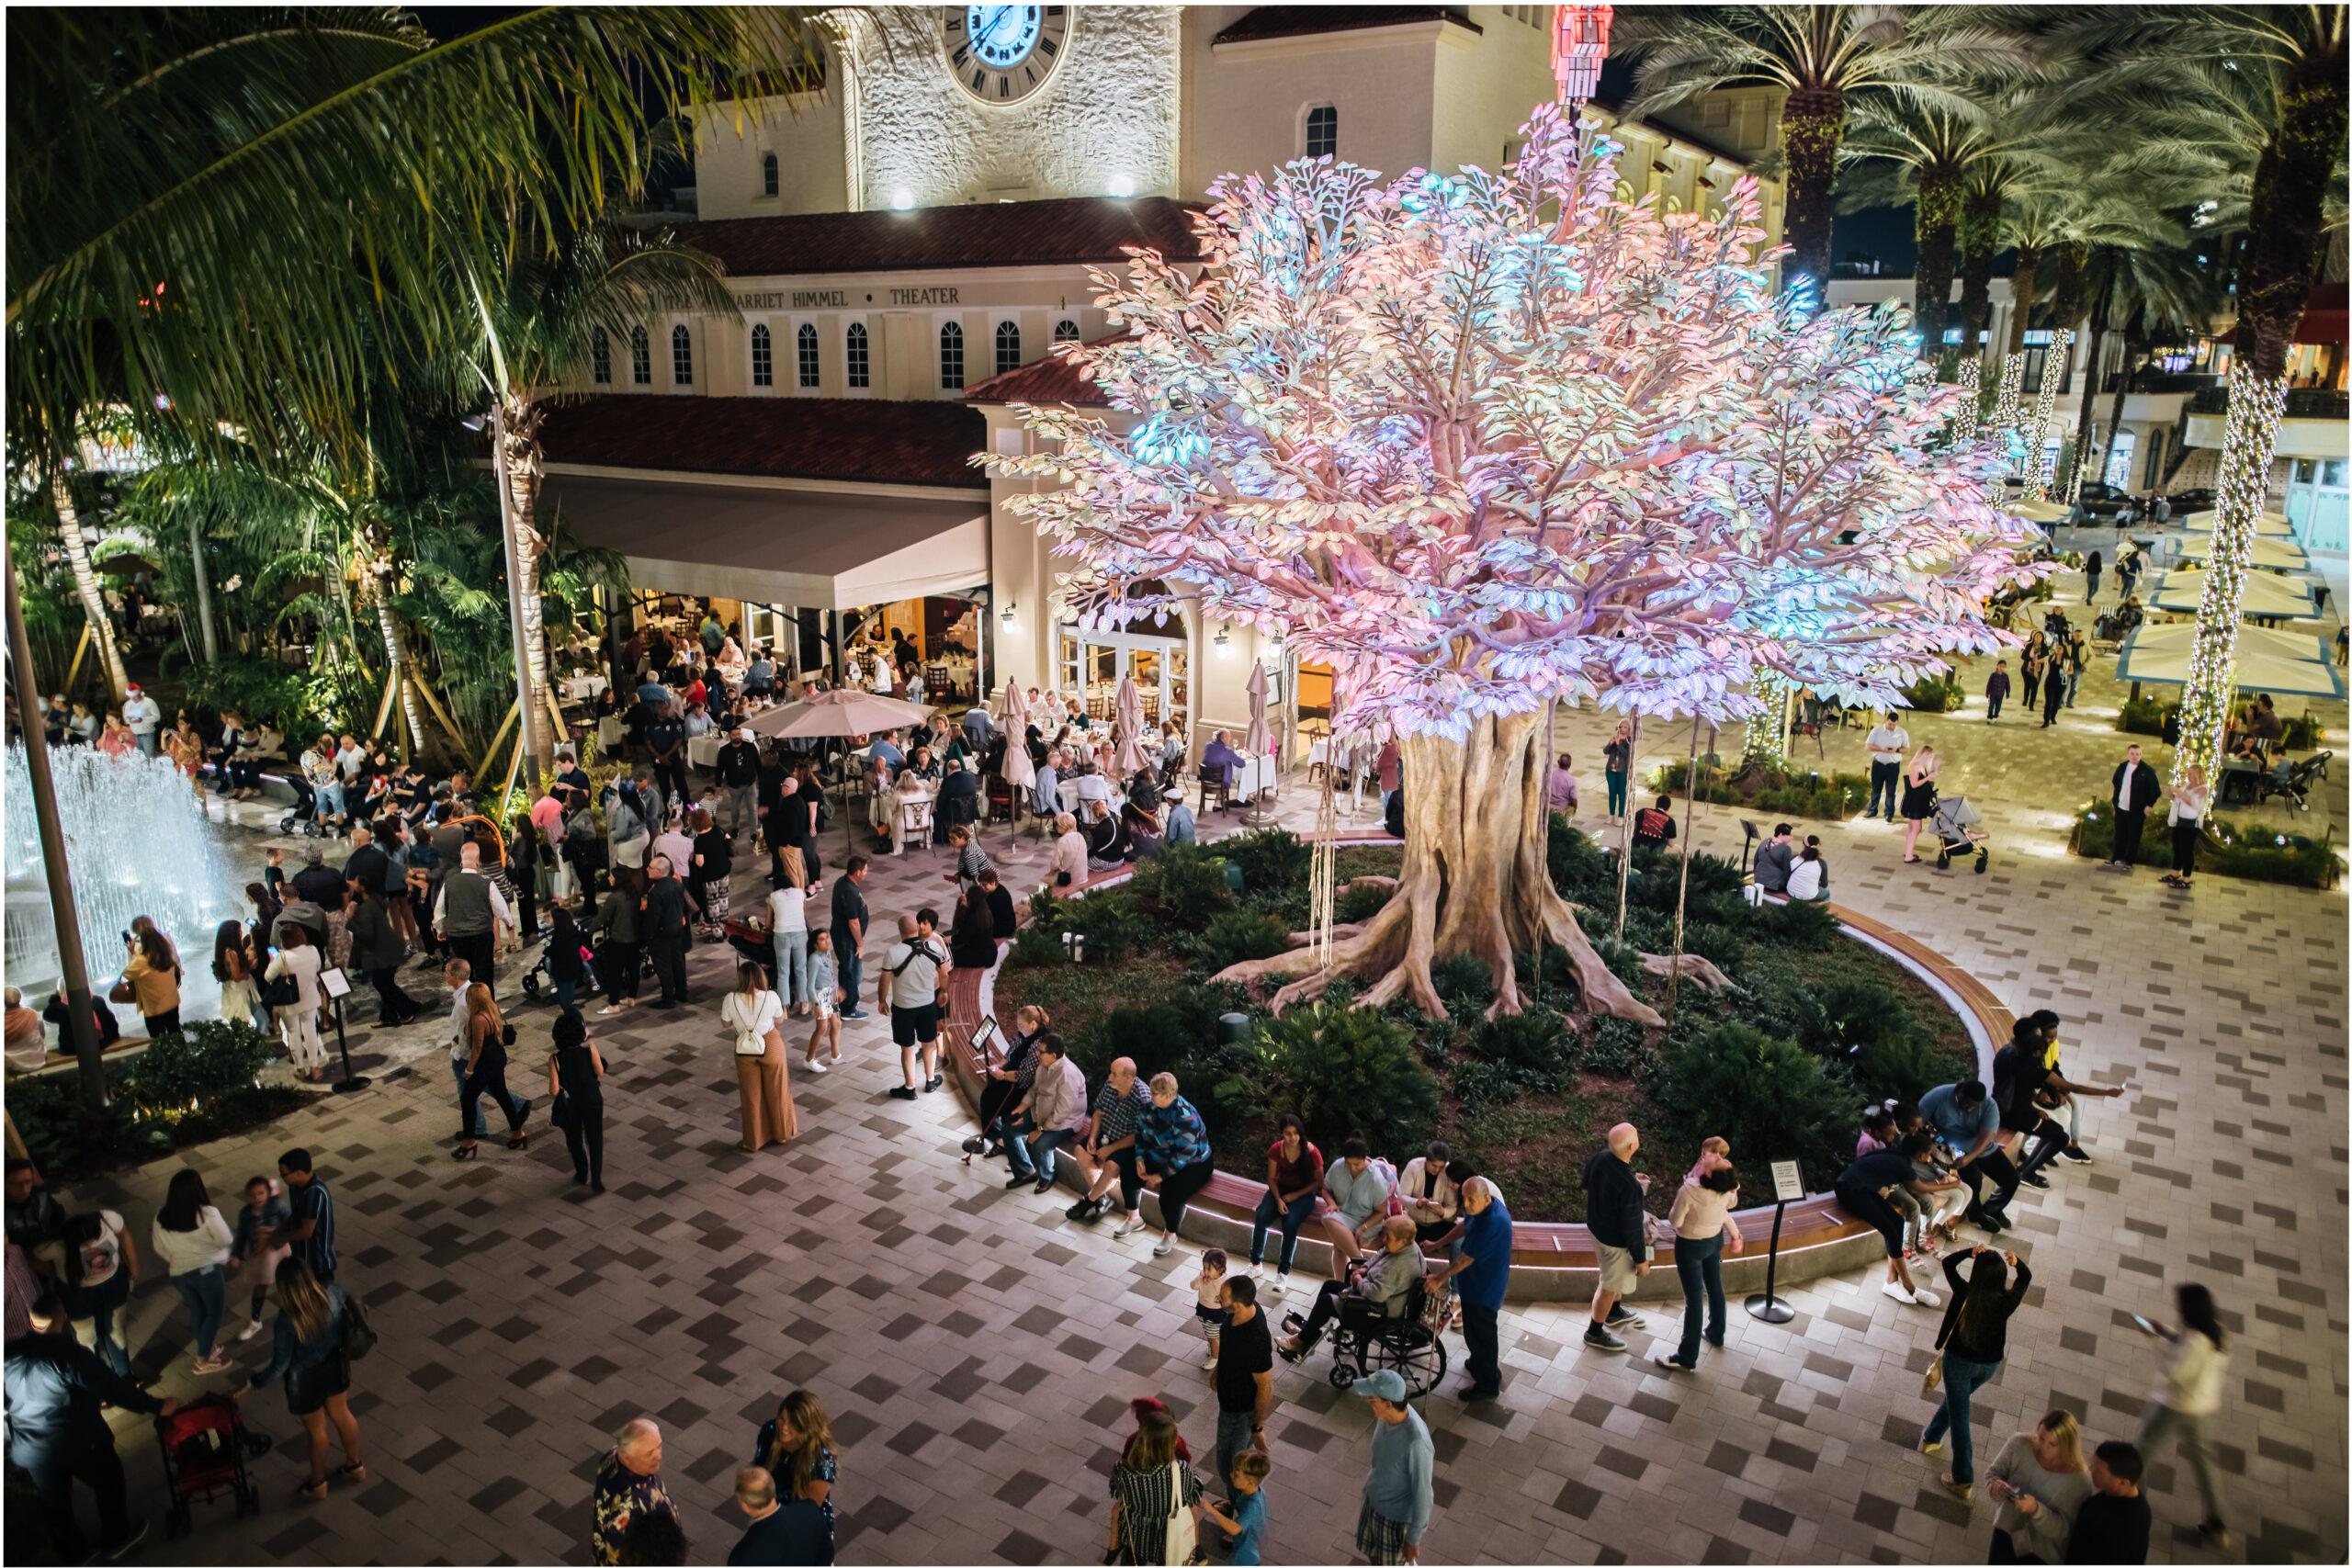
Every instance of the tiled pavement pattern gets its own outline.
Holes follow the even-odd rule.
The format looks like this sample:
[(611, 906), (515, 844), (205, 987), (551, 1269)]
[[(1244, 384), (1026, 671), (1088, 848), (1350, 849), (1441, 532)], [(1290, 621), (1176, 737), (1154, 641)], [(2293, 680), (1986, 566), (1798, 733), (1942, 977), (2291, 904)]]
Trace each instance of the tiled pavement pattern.
[[(300, 1438), (274, 1389), (249, 1406), (280, 1447), (259, 1464), (268, 1504), (256, 1520), (200, 1507), (193, 1538), (148, 1549), (153, 1562), (585, 1562), (588, 1482), (608, 1432), (639, 1412), (660, 1419), (695, 1562), (720, 1562), (736, 1535), (727, 1481), (781, 1392), (804, 1384), (822, 1394), (841, 1438), (843, 1562), (1095, 1562), (1105, 1517), (1104, 1485), (1131, 1393), (1167, 1396), (1204, 1459), (1214, 1428), (1183, 1286), (1194, 1265), (1062, 1220), (1063, 1201), (1002, 1191), (999, 1166), (958, 1163), (966, 1113), (949, 1092), (907, 1105), (883, 1098), (896, 1066), (878, 1021), (850, 1026), (842, 1070), (795, 1078), (802, 1136), (757, 1157), (735, 1147), (733, 1077), (715, 1010), (724, 951), (696, 949), (695, 1010), (596, 1021), (608, 1063), (608, 1196), (583, 1202), (548, 1130), (526, 1156), (488, 1145), (479, 1167), (447, 1160), (452, 1090), (425, 1028), (373, 1035), (365, 1055), (415, 1070), (194, 1156), (220, 1196), (293, 1142), (311, 1146), (339, 1197), (345, 1280), (367, 1296), (385, 1340), (355, 1378), (374, 1478), (316, 1506), (294, 1499)], [(2115, 739), (2074, 718), (2053, 738), (1956, 718), (1915, 723), (1948, 733), (1997, 835), (1990, 875), (1896, 867), (1900, 838), (1881, 825), (1827, 829), (1838, 898), (1910, 930), (1980, 975), (2015, 1010), (2049, 1004), (2067, 1016), (2071, 1066), (2132, 1090), (2086, 1112), (2095, 1167), (2054, 1168), (2052, 1192), (2024, 1194), (2017, 1244), (2038, 1266), (2031, 1303), (2012, 1326), (2008, 1364), (1978, 1404), (1979, 1452), (2052, 1404), (2076, 1410), (2096, 1438), (2131, 1434), (2158, 1361), (2127, 1314), (2169, 1314), (2169, 1287), (2193, 1278), (2214, 1287), (2238, 1336), (2218, 1436), (2242, 1555), (2255, 1561), (2342, 1561), (2346, 1553), (2346, 913), (2342, 897), (2208, 880), (2189, 901), (2054, 855), (2037, 758), (2064, 756), (2070, 779), (2114, 754)], [(1575, 1308), (1507, 1312), (1506, 1393), (1484, 1407), (1432, 1397), (1440, 1507), (1425, 1553), (1433, 1562), (1983, 1561), (1991, 1511), (1947, 1498), (1911, 1444), (1930, 1407), (1917, 1393), (1935, 1324), (1880, 1295), (1874, 1271), (1797, 1288), (1795, 1322), (1771, 1328), (1735, 1312), (1729, 1347), (1687, 1381), (1657, 1376), (1641, 1358), (1585, 1355)], [(1322, 1382), (1285, 1370), (1272, 1427), (1272, 1561), (1345, 1561), (1368, 1444), (1367, 1414)], [(130, 1339), (166, 1393), (189, 1389), (176, 1296), (152, 1279), (136, 1298)], [(2153, 1470), (2157, 1561), (2203, 1561), (2188, 1471), (2167, 1453)], [(944, 857), (880, 862), (868, 897), (883, 918), (946, 892)], [(172, 1164), (67, 1194), (151, 1216)], [(136, 1495), (161, 1485), (149, 1438), (123, 1421)], [(1598, 757), (1593, 715), (1564, 717), (1564, 743)], [(1735, 845), (1736, 813), (1706, 810), (1700, 842)], [(539, 1061), (547, 1010), (529, 1008), (518, 1063)], [(1011, 868), (1035, 875), (1043, 855), (1023, 839)]]

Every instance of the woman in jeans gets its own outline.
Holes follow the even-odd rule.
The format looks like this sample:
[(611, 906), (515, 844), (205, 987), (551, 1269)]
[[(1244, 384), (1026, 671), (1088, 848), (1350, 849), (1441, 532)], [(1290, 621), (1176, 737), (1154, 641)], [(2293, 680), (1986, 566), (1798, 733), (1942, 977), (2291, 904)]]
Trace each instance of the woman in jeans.
[(1324, 1159), (1317, 1146), (1305, 1139), (1301, 1119), (1294, 1112), (1283, 1115), (1279, 1139), (1268, 1149), (1266, 1188), (1254, 1213), (1249, 1262), (1252, 1278), (1259, 1276), (1269, 1225), (1280, 1219), (1281, 1243), (1277, 1266), (1277, 1290), (1287, 1286), (1301, 1225), (1313, 1213), (1323, 1181)]
[(2135, 1442), (2144, 1459), (2153, 1461), (2168, 1437), (2177, 1437), (2196, 1475), (2206, 1515), (2199, 1528), (2209, 1545), (2227, 1551), (2231, 1538), (2222, 1514), (2221, 1497), (2205, 1424), (2218, 1413), (2227, 1364), (2227, 1340), (2209, 1289), (2199, 1283), (2185, 1283), (2176, 1292), (2182, 1323), (2177, 1329), (2151, 1322), (2147, 1331), (2172, 1343), (2174, 1350), (2154, 1390)]
[(1162, 1071), (1150, 1080), (1151, 1108), (1138, 1118), (1137, 1146), (1142, 1182), (1159, 1195), (1162, 1233), (1152, 1251), (1155, 1258), (1170, 1252), (1188, 1201), (1213, 1176), (1210, 1141), (1199, 1113), (1181, 1095), (1175, 1075)]
[(2172, 802), (2168, 814), (2173, 851), (2173, 868), (2162, 880), (2168, 885), (2187, 891), (2192, 885), (2195, 862), (2201, 831), (2201, 818), (2211, 804), (2211, 795), (2202, 765), (2192, 762), (2186, 767), (2186, 781), (2177, 781), (2168, 792)]
[(1631, 720), (1621, 720), (1610, 741), (1604, 747), (1604, 776), (1607, 791), (1608, 815), (1612, 818), (1622, 816), (1625, 809), (1633, 747)]
[(197, 1359), (191, 1370), (202, 1375), (224, 1371), (232, 1363), (215, 1348), (226, 1304), (225, 1266), (233, 1246), (233, 1235), (217, 1208), (211, 1205), (200, 1174), (190, 1168), (175, 1173), (151, 1231), (151, 1247), (167, 1269), (188, 1310)]
[(2019, 1434), (2006, 1441), (1989, 1467), (1988, 1491), (1999, 1506), (1987, 1558), (1992, 1564), (2065, 1562), (2074, 1516), (2094, 1491), (2075, 1416), (2062, 1408), (2050, 1411), (2032, 1432)]
[[(1952, 1469), (1940, 1479), (1945, 1488), (1966, 1501), (1973, 1492), (1973, 1434), (1970, 1425), (1970, 1398), (1996, 1374), (2006, 1353), (2007, 1323), (2021, 1303), (2031, 1282), (2031, 1269), (2010, 1252), (1993, 1253), (1981, 1242), (1965, 1254), (1955, 1253), (1943, 1259), (1945, 1274), (1953, 1290), (1937, 1344), (1942, 1354), (1944, 1399), (1924, 1430), (1922, 1451), (1935, 1454), (1949, 1433), (1953, 1447)], [(1963, 1261), (1970, 1265), (1967, 1275), (1961, 1273)]]
[(62, 1236), (63, 1296), (72, 1319), (93, 1318), (96, 1347), (115, 1373), (130, 1376), (125, 1335), (116, 1322), (119, 1313), (127, 1326), (127, 1303), (131, 1289), (141, 1275), (141, 1260), (121, 1213), (104, 1209), (76, 1215), (67, 1222)]
[(1738, 1201), (1738, 1174), (1729, 1161), (1703, 1154), (1700, 1165), (1676, 1191), (1667, 1222), (1673, 1231), (1675, 1266), (1685, 1298), (1679, 1345), (1674, 1352), (1655, 1354), (1652, 1361), (1662, 1369), (1690, 1371), (1697, 1369), (1703, 1308), (1706, 1342), (1717, 1348), (1724, 1347), (1727, 1311), (1719, 1260), (1726, 1248), (1736, 1257), (1745, 1243), (1734, 1213)]
[(321, 1286), (306, 1263), (291, 1258), (279, 1267), (276, 1287), (281, 1314), (276, 1323), (271, 1363), (252, 1380), (256, 1389), (284, 1375), (289, 1412), (301, 1419), (310, 1441), (310, 1480), (300, 1490), (305, 1498), (323, 1500), (329, 1489), (327, 1424), (332, 1420), (347, 1461), (334, 1472), (334, 1478), (361, 1483), (367, 1480), (357, 1421), (348, 1407), (349, 1360), (344, 1350), (348, 1300), (340, 1286)]

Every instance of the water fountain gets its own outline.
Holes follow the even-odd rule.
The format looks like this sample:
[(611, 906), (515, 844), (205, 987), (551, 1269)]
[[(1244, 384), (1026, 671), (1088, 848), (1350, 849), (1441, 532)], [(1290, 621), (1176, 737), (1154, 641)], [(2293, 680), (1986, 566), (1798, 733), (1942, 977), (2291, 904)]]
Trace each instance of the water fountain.
[[(178, 948), (185, 971), (182, 1016), (189, 1021), (218, 1013), (219, 987), (209, 970), (213, 938), (220, 922), (245, 913), (243, 895), (187, 778), (169, 761), (135, 752), (115, 757), (86, 747), (55, 748), (50, 753), (87, 972), (93, 989), (101, 998), (127, 961), (121, 937), (138, 915), (150, 916)], [(56, 986), (61, 976), (54, 922), (43, 871), (28, 766), (22, 746), (10, 746), (6, 756), (5, 787), (5, 976), (34, 1002)], [(135, 1009), (118, 1010), (135, 1033)]]

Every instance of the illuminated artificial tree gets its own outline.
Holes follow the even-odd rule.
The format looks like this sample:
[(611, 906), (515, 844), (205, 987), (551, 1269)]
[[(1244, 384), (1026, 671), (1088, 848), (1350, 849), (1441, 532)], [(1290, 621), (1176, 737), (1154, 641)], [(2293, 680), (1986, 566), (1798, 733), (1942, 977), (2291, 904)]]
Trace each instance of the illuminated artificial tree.
[(1308, 162), (1222, 184), (1198, 226), (1205, 265), (1198, 277), (1147, 251), (1095, 284), (1123, 337), (1063, 348), (1136, 423), (1126, 434), (1076, 409), (1022, 408), (1042, 444), (1033, 456), (980, 457), (994, 475), (1041, 482), (1009, 501), (1078, 561), (1068, 602), (1090, 624), (1115, 626), (1182, 601), (1205, 618), (1252, 624), (1336, 671), (1344, 729), (1396, 736), (1404, 750), (1404, 861), (1394, 898), (1323, 958), (1306, 949), (1227, 969), (1223, 978), (1293, 976), (1277, 1006), (1354, 976), (1368, 1005), (1407, 993), (1434, 1013), (1433, 958), (1473, 952), (1493, 967), (1498, 1011), (1520, 1010), (1513, 953), (1566, 948), (1586, 1012), (1658, 1021), (1596, 956), (1547, 874), (1546, 704), (1593, 699), (1620, 709), (1736, 720), (1759, 711), (1749, 687), (1768, 672), (1857, 703), (1884, 704), (1954, 650), (1988, 651), (2003, 640), (1980, 620), (1980, 599), (2016, 577), (2025, 525), (1987, 505), (1985, 460), (1939, 444), (1958, 396), (1914, 382), (1908, 323), (1898, 311), (1806, 313), (1771, 297), (1753, 182), (1741, 182), (1717, 214), (1681, 213), (1618, 199), (1613, 143), (1575, 141), (1551, 107), (1537, 111), (1521, 160), (1501, 175), (1380, 176), (1340, 163)]

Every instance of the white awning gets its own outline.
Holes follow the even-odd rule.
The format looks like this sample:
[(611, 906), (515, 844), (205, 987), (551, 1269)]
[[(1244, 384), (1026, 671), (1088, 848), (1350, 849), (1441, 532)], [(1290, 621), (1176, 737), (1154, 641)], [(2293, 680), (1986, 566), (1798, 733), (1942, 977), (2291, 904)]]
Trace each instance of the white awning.
[(908, 487), (855, 491), (614, 477), (609, 470), (591, 475), (550, 470), (541, 483), (542, 506), (559, 508), (572, 535), (584, 544), (610, 548), (627, 557), (633, 584), (640, 589), (789, 606), (843, 610), (931, 595), (965, 596), (986, 584), (989, 517), (984, 504), (959, 491), (927, 497)]

